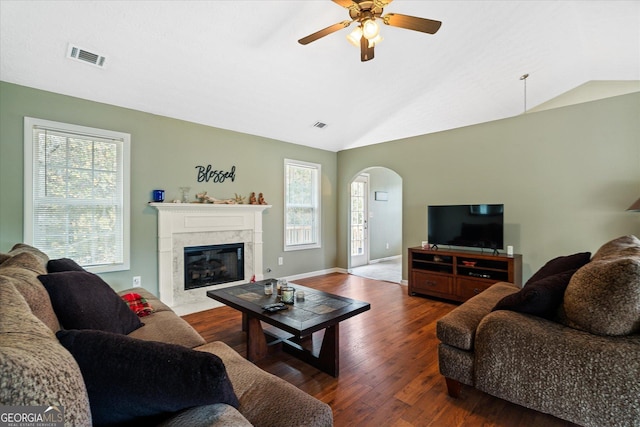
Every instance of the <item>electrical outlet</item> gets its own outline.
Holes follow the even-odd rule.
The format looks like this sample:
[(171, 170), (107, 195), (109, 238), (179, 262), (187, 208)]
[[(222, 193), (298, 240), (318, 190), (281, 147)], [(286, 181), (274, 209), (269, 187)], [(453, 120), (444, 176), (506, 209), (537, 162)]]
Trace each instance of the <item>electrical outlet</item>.
[(390, 246), (389, 243), (386, 243), (386, 249), (389, 249)]
[(283, 265), (283, 257), (278, 257), (278, 265), (281, 266)]
[(133, 287), (141, 287), (141, 276), (134, 276), (133, 279)]

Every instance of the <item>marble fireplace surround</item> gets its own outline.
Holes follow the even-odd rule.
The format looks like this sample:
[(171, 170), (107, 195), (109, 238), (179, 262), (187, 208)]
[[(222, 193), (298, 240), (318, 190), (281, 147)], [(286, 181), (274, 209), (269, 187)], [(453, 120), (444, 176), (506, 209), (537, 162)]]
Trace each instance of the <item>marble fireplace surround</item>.
[[(254, 274), (257, 281), (262, 279), (263, 265), (262, 212), (272, 206), (266, 205), (179, 203), (150, 203), (158, 212), (158, 284), (160, 300), (172, 308), (179, 316), (220, 306), (217, 302), (205, 296), (207, 290), (231, 286), (249, 281)], [(244, 243), (244, 266), (245, 280), (221, 284), (189, 290), (184, 289), (184, 247), (224, 244), (228, 243)]]

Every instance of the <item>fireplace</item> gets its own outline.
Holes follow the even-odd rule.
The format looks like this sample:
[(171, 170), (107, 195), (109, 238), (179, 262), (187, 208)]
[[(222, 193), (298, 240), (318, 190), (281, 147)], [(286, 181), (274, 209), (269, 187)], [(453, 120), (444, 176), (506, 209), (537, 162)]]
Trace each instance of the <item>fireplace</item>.
[(233, 243), (229, 244), (223, 244), (200, 246), (184, 247), (184, 289), (187, 290), (244, 280), (244, 243)]
[[(266, 205), (183, 203), (150, 203), (158, 212), (158, 291), (161, 301), (173, 309), (179, 316), (220, 306), (218, 302), (206, 297), (207, 290), (230, 286), (247, 282), (252, 276), (257, 280), (263, 279), (263, 263), (262, 220), (263, 212), (271, 206)], [(185, 265), (189, 263), (185, 256), (185, 249), (194, 247), (198, 248), (213, 245), (234, 245), (241, 244), (243, 249), (238, 262), (225, 260), (226, 273), (236, 275), (240, 278), (234, 280), (230, 278), (223, 283), (208, 285), (187, 289), (186, 284)], [(222, 270), (219, 268), (214, 275), (217, 279)], [(220, 258), (218, 254), (209, 258)]]

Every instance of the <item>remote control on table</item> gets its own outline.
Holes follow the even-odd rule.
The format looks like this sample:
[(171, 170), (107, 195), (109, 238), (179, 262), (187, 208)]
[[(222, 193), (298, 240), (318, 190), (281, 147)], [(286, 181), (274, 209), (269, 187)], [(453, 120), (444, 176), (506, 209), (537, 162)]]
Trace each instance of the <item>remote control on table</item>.
[(287, 309), (287, 306), (283, 303), (276, 303), (272, 304), (269, 304), (262, 307), (265, 311), (274, 312)]
[(281, 303), (279, 303), (268, 304), (261, 307), (264, 309), (268, 309), (276, 307), (281, 307), (285, 305), (285, 304), (280, 302)]

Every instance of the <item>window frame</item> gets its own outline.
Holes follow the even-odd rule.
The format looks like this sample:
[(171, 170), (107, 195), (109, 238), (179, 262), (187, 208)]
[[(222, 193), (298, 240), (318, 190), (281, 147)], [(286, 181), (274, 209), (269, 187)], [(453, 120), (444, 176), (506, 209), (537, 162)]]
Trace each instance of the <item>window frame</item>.
[(24, 186), (23, 241), (27, 244), (34, 245), (35, 237), (35, 199), (36, 195), (34, 177), (36, 154), (34, 150), (34, 130), (38, 128), (93, 138), (121, 141), (121, 158), (118, 162), (118, 166), (122, 179), (122, 191), (120, 203), (121, 208), (122, 234), (121, 238), (122, 244), (122, 262), (86, 266), (82, 267), (93, 273), (103, 273), (130, 270), (130, 213), (131, 155), (131, 135), (127, 133), (41, 119), (24, 116)]
[[(321, 187), (322, 175), (321, 164), (291, 159), (284, 159), (284, 196), (283, 200), (284, 208), (283, 234), (284, 252), (322, 248), (321, 205)], [(289, 209), (287, 181), (288, 183), (288, 171), (289, 167), (309, 168), (315, 170), (315, 179), (311, 186), (315, 186), (315, 189), (311, 189), (314, 195), (314, 214), (316, 241), (312, 243), (296, 244), (290, 244), (287, 240), (287, 214)]]

